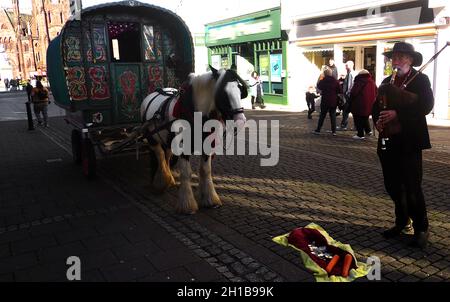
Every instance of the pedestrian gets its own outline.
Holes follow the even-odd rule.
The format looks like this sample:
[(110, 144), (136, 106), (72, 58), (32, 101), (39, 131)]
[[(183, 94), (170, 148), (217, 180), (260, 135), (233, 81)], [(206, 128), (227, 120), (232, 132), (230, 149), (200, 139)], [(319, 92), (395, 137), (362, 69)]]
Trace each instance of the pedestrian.
[(4, 81), (5, 86), (6, 90), (7, 91), (8, 91), (10, 86), (10, 82), (8, 78), (5, 78)]
[(321, 110), (319, 119), (317, 127), (313, 132), (315, 134), (319, 134), (327, 113), (329, 113), (331, 121), (331, 131), (334, 137), (336, 134), (336, 118), (337, 96), (341, 92), (341, 88), (337, 80), (332, 76), (332, 70), (328, 68), (324, 72), (324, 78), (318, 83), (318, 87), (321, 92)]
[[(43, 125), (44, 127), (48, 127), (48, 113), (49, 95), (49, 91), (42, 85), (41, 81), (36, 81), (36, 87), (32, 89), (31, 95), (34, 107), (34, 111), (37, 119), (38, 125)], [(43, 120), (41, 117), (41, 112), (42, 114)]]
[(260, 79), (259, 74), (255, 71), (254, 70), (251, 74), (251, 79), (250, 77), (249, 83), (251, 99), (252, 109), (256, 109), (256, 106), (258, 106), (262, 109), (264, 109), (265, 108), (263, 96), (264, 95), (262, 87), (262, 83)]
[(33, 86), (31, 84), (31, 80), (29, 80), (31, 79), (27, 80), (26, 86), (26, 90), (28, 98), (28, 102), (31, 102), (31, 95), (33, 88)]
[(344, 79), (343, 84), (342, 91), (343, 89), (343, 97), (342, 102), (343, 100), (342, 109), (342, 119), (339, 127), (336, 128), (339, 130), (347, 130), (348, 123), (348, 119), (351, 107), (349, 103), (350, 95), (353, 85), (356, 74), (357, 73), (353, 70), (354, 66), (354, 62), (350, 60), (345, 63), (345, 67), (347, 72)]
[(331, 69), (332, 73), (332, 77), (336, 79), (337, 81), (338, 79), (338, 70), (335, 64), (334, 58), (330, 58), (329, 61), (328, 68)]
[(314, 90), (314, 86), (309, 86), (308, 90), (306, 93), (306, 101), (308, 109), (308, 119), (312, 119), (312, 113), (315, 112), (315, 99), (320, 96), (316, 95), (316, 94)]
[[(383, 232), (384, 237), (391, 238), (399, 235), (407, 225), (409, 216), (413, 221), (414, 235), (410, 245), (423, 248), (427, 245), (429, 233), (429, 225), (422, 185), (423, 170), (422, 165), (422, 150), (431, 148), (426, 118), (434, 106), (434, 98), (429, 79), (425, 74), (419, 73), (412, 67), (422, 65), (422, 55), (414, 50), (413, 45), (403, 42), (399, 42), (394, 45), (393, 50), (382, 54), (392, 60), (392, 68), (398, 70), (391, 84), (392, 75), (385, 79), (378, 89), (378, 97), (373, 108), (373, 116), (376, 127), (380, 133), (377, 152), (381, 163), (384, 179), (385, 188), (395, 205), (395, 226)], [(386, 96), (386, 106), (379, 100), (383, 100)], [(383, 138), (389, 138), (388, 142)]]
[(377, 88), (375, 83), (370, 74), (367, 70), (362, 69), (355, 78), (353, 87), (349, 96), (349, 104), (350, 110), (353, 116), (355, 127), (357, 130), (357, 134), (352, 138), (361, 140), (365, 139), (365, 135), (372, 135), (371, 128), (369, 122), (369, 117), (372, 111), (372, 108), (377, 95)]
[(11, 87), (10, 91), (16, 91), (16, 81), (15, 79), (11, 79), (9, 82), (10, 87)]

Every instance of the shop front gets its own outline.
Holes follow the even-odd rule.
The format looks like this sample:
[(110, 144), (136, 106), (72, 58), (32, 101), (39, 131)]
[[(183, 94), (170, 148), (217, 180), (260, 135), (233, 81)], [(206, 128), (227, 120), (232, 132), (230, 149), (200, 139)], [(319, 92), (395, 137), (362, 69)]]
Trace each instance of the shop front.
[(235, 68), (240, 76), (245, 80), (249, 80), (252, 72), (257, 70), (263, 83), (264, 101), (268, 103), (284, 105), (288, 105), (287, 90), (287, 79), (286, 74), (287, 58), (286, 53), (287, 43), (287, 36), (282, 33), (280, 25), (280, 8), (274, 8), (258, 12), (212, 23), (206, 25), (206, 35), (205, 40), (208, 51), (208, 58), (209, 64), (215, 68)]
[[(290, 36), (291, 45), (301, 57), (299, 68), (307, 71), (315, 76), (299, 78), (298, 81), (304, 89), (308, 86), (313, 84), (330, 58), (334, 58), (340, 75), (346, 75), (345, 62), (350, 60), (355, 62), (355, 70), (367, 69), (379, 85), (385, 77), (392, 73), (392, 66), (382, 53), (391, 49), (396, 42), (403, 41), (413, 44), (416, 50), (422, 53), (425, 64), (440, 47), (441, 27), (436, 25), (434, 9), (428, 6), (428, 1), (409, 1), (389, 5), (352, 10), (333, 15), (320, 16), (293, 20)], [(437, 66), (447, 60), (442, 56), (423, 71), (430, 79), (436, 98), (436, 104), (444, 103), (448, 104), (448, 97), (437, 93), (437, 81), (448, 81), (448, 72), (436, 72)], [(447, 116), (447, 111), (443, 114)]]

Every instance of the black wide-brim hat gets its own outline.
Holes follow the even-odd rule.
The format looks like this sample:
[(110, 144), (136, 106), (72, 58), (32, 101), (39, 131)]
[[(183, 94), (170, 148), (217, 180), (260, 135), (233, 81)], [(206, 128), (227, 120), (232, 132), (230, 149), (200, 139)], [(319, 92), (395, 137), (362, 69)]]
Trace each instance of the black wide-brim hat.
[(418, 66), (422, 65), (423, 57), (421, 56), (423, 55), (418, 52), (416, 52), (413, 45), (405, 42), (399, 42), (394, 44), (394, 46), (392, 50), (387, 52), (384, 52), (383, 55), (390, 59), (391, 59), (394, 52), (397, 52), (406, 53), (412, 56), (413, 57), (413, 61), (412, 66)]

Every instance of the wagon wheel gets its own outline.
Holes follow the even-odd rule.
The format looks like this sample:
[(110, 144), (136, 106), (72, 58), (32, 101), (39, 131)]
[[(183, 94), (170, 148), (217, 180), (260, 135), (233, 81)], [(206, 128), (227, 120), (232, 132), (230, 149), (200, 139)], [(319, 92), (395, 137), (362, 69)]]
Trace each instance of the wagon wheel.
[(82, 162), (82, 138), (81, 133), (78, 129), (73, 129), (71, 135), (71, 140), (72, 150), (73, 160), (75, 164), (80, 165)]
[(84, 174), (89, 179), (93, 178), (96, 174), (96, 159), (95, 150), (91, 140), (89, 138), (85, 138), (82, 142), (81, 154), (83, 175)]

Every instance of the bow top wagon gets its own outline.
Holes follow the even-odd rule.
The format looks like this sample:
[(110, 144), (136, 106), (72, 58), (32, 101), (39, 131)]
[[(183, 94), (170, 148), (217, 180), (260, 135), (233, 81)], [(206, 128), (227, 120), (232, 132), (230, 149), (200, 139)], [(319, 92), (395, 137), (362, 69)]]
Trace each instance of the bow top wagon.
[(48, 65), (48, 74), (55, 103), (66, 110), (66, 121), (74, 126), (71, 139), (74, 162), (82, 164), (84, 174), (89, 177), (95, 174), (95, 145), (104, 154), (119, 152), (134, 142), (129, 139), (131, 133), (141, 124), (140, 113), (141, 101), (148, 95), (161, 87), (178, 87), (194, 69), (194, 51), (191, 34), (183, 20), (171, 11), (155, 6), (134, 1), (124, 1), (90, 7), (82, 11), (80, 20), (68, 20), (60, 34), (50, 44), (47, 51)]

